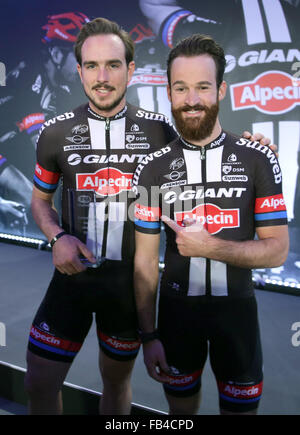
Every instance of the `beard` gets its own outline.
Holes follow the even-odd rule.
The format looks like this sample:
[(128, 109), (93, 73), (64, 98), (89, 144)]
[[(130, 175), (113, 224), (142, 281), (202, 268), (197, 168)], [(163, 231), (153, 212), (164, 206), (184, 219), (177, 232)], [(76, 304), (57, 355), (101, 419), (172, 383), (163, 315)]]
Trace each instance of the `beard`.
[[(172, 108), (172, 112), (177, 130), (182, 137), (187, 140), (191, 142), (204, 140), (212, 134), (217, 118), (219, 110), (219, 101), (209, 107), (207, 106), (197, 105), (192, 107), (188, 105), (182, 106), (176, 109)], [(182, 113), (191, 110), (203, 110), (206, 114), (202, 117), (192, 117), (188, 119), (183, 119)]]
[[(111, 103), (101, 104), (96, 101), (95, 98), (84, 89), (84, 91), (87, 97), (92, 104), (101, 112), (109, 112), (116, 108), (120, 103), (126, 94), (127, 88), (125, 87), (124, 89)], [(110, 90), (114, 90), (116, 89), (108, 85), (101, 86)], [(94, 90), (96, 88), (100, 85), (93, 87)]]

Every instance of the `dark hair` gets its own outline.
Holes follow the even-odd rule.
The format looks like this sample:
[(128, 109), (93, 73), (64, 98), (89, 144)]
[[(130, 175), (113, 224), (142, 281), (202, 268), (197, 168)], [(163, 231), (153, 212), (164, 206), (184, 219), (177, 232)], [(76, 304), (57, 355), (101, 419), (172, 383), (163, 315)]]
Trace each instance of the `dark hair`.
[(101, 17), (99, 17), (83, 25), (77, 37), (74, 47), (75, 56), (77, 61), (81, 66), (82, 60), (81, 49), (83, 44), (88, 37), (97, 35), (106, 34), (113, 34), (119, 36), (124, 44), (125, 48), (125, 55), (127, 66), (133, 60), (134, 56), (134, 43), (131, 38), (129, 34), (120, 27), (117, 23)]
[(169, 86), (171, 83), (171, 66), (174, 60), (179, 56), (190, 57), (196, 56), (204, 54), (210, 55), (214, 60), (216, 67), (216, 78), (217, 86), (219, 87), (223, 80), (223, 76), (225, 68), (226, 61), (223, 48), (211, 37), (207, 35), (199, 34), (195, 34), (182, 40), (170, 51), (167, 61), (167, 73)]

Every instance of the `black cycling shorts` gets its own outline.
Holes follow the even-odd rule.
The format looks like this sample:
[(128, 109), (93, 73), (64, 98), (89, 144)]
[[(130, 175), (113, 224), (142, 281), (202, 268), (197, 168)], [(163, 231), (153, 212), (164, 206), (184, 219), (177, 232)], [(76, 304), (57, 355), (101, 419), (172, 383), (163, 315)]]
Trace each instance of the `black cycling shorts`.
[(137, 318), (133, 288), (133, 266), (116, 261), (107, 260), (97, 269), (88, 269), (81, 273), (70, 276), (63, 274), (56, 270), (50, 284), (47, 292), (37, 312), (32, 325), (29, 338), (28, 349), (35, 354), (48, 359), (66, 362), (72, 362), (81, 347), (93, 321), (93, 312), (95, 315), (99, 345), (103, 352), (111, 358), (122, 361), (127, 361), (133, 359), (137, 356), (140, 344), (137, 334)]
[(210, 358), (210, 363), (218, 384), (220, 408), (233, 412), (247, 412), (257, 409), (262, 391), (262, 354), (258, 321), (256, 301), (255, 297), (236, 299), (223, 298), (218, 300), (214, 298), (206, 302), (200, 297), (170, 297), (162, 294), (159, 305), (159, 329), (161, 340), (164, 346), (168, 363), (171, 368), (170, 381), (164, 387), (166, 393), (179, 397), (187, 397), (199, 392), (201, 385), (201, 376), (208, 354)]

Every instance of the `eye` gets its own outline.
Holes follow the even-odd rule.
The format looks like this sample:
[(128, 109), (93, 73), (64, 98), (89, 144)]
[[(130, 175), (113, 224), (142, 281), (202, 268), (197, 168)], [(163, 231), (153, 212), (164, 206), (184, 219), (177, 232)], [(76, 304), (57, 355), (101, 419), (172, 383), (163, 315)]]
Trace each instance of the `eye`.
[(175, 87), (174, 90), (175, 92), (179, 93), (183, 93), (185, 90), (186, 89), (182, 86), (177, 86), (179, 87)]
[(91, 70), (89, 69), (93, 69), (97, 66), (94, 64), (88, 64), (87, 66), (86, 64), (86, 69)]
[(198, 89), (201, 90), (210, 90), (212, 86), (210, 85), (212, 84), (206, 83), (201, 83), (203, 84), (199, 84)]
[(110, 66), (111, 69), (116, 69), (120, 68), (120, 63), (116, 62), (117, 63), (111, 63)]

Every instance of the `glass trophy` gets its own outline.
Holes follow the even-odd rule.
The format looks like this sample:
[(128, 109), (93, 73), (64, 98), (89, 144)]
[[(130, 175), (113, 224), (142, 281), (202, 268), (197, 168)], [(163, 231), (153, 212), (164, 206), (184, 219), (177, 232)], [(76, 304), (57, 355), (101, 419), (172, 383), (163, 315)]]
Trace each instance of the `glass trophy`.
[(69, 222), (69, 230), (70, 234), (76, 237), (87, 246), (87, 247), (93, 254), (96, 260), (96, 263), (91, 263), (83, 256), (79, 258), (86, 267), (96, 268), (106, 259), (101, 256), (102, 247), (99, 245), (97, 237), (98, 233), (96, 201), (96, 194), (94, 190), (82, 190), (68, 189), (68, 200)]

